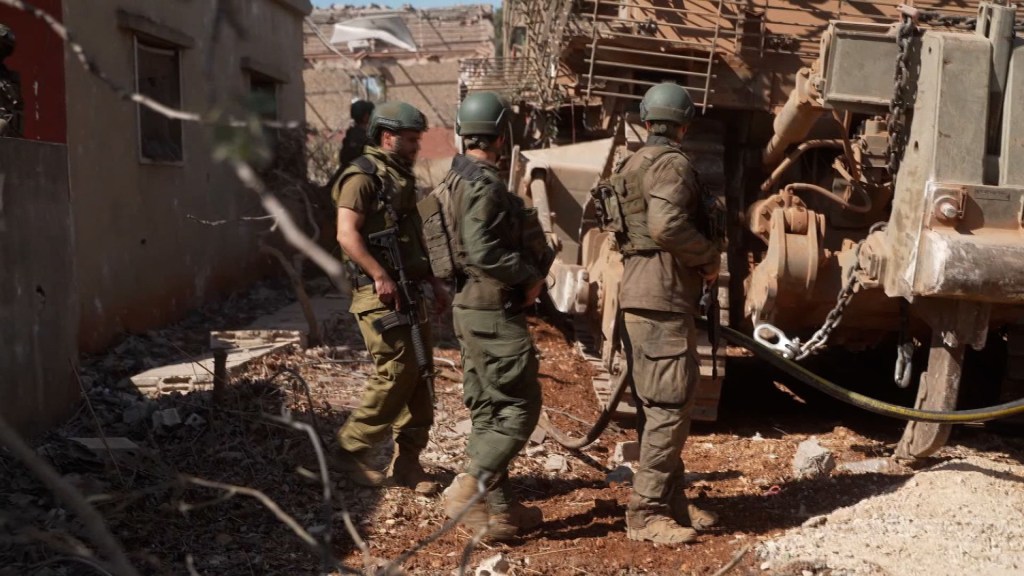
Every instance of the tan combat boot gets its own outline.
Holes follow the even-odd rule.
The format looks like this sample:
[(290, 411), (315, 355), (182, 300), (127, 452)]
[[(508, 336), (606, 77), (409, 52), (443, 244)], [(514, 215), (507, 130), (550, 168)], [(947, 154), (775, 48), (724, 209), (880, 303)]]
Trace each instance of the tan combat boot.
[(424, 469), (419, 461), (419, 454), (408, 449), (404, 450), (396, 446), (395, 455), (389, 470), (389, 476), (393, 481), (397, 485), (412, 489), (418, 494), (426, 496), (434, 495), (440, 490), (440, 486)]
[(718, 515), (713, 512), (699, 508), (692, 504), (687, 504), (687, 512), (691, 527), (699, 531), (703, 531), (711, 528), (717, 525), (719, 519)]
[(386, 476), (382, 471), (374, 469), (366, 460), (366, 456), (351, 452), (337, 447), (331, 450), (329, 458), (329, 468), (346, 476), (356, 484), (367, 487), (379, 487), (384, 483)]
[(445, 515), (450, 519), (454, 519), (462, 512), (462, 516), (459, 521), (467, 528), (474, 533), (488, 529), (489, 514), (484, 495), (471, 505), (468, 504), (478, 492), (479, 488), (477, 479), (465, 472), (457, 475), (450, 486), (443, 491), (442, 498), (442, 504)]
[(692, 528), (679, 525), (675, 520), (663, 514), (646, 511), (628, 510), (626, 514), (627, 536), (630, 540), (643, 541), (649, 541), (660, 544), (666, 544), (670, 545), (691, 543), (697, 541), (697, 531)]
[(670, 510), (672, 519), (676, 521), (679, 525), (686, 527), (691, 527), (699, 531), (705, 531), (717, 525), (719, 518), (715, 513), (699, 508), (694, 505), (689, 503), (685, 495), (680, 491), (670, 497)]
[(539, 507), (527, 506), (517, 502), (509, 505), (506, 510), (491, 514), (489, 528), (486, 536), (486, 540), (501, 541), (508, 540), (522, 533), (533, 529), (543, 523), (543, 514)]

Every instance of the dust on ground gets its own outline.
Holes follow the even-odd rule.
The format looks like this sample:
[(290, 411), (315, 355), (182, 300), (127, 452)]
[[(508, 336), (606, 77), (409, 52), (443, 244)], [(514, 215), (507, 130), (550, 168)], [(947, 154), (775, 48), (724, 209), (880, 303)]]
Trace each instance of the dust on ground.
[[(512, 480), (523, 500), (544, 510), (545, 524), (509, 544), (477, 546), (470, 567), (503, 553), (511, 574), (673, 574), (712, 575), (740, 554), (730, 574), (786, 575), (1019, 573), (1024, 561), (1021, 548), (1024, 442), (976, 428), (958, 427), (949, 446), (917, 472), (899, 466), (857, 473), (840, 470), (819, 478), (795, 479), (791, 464), (799, 443), (814, 436), (843, 466), (889, 455), (903, 424), (849, 409), (804, 390), (782, 386), (751, 360), (731, 364), (718, 423), (695, 423), (684, 453), (692, 500), (722, 516), (722, 526), (705, 533), (697, 544), (677, 548), (627, 540), (623, 511), (629, 494), (628, 471), (611, 464), (615, 443), (635, 438), (625, 422), (613, 426), (598, 442), (580, 452), (570, 452), (548, 440), (530, 443), (511, 468)], [(293, 349), (261, 360), (233, 382), (225, 404), (212, 408), (207, 391), (145, 399), (123, 378), (129, 370), (198, 353), (207, 331), (231, 325), (255, 305), (279, 302), (280, 286), (253, 303), (243, 297), (226, 308), (209, 308), (178, 327), (126, 340), (119, 351), (84, 363), (95, 421), (84, 407), (68, 425), (40, 440), (38, 450), (92, 500), (145, 574), (183, 574), (190, 565), (199, 574), (315, 574), (320, 560), (255, 500), (183, 483), (182, 474), (260, 489), (307, 528), (325, 523), (315, 456), (304, 433), (266, 419), (287, 410), (296, 420), (311, 422), (328, 441), (359, 398), (370, 367), (357, 330), (339, 302), (339, 315), (326, 321), (327, 346), (306, 350)], [(0, 574), (95, 574), (93, 570), (61, 559), (82, 552), (89, 541), (73, 518), (17, 462), (0, 452)], [(349, 566), (362, 567), (365, 557), (346, 534), (342, 511), (350, 513), (373, 558), (394, 558), (437, 531), (445, 522), (438, 500), (395, 488), (365, 489), (335, 477), (330, 529), (334, 548)], [(580, 436), (598, 414), (588, 367), (557, 320), (532, 317), (530, 323), (540, 353), (545, 402), (554, 423)], [(438, 363), (436, 422), (424, 461), (443, 483), (448, 483), (465, 463), (467, 409), (462, 405), (458, 353), (445, 318), (435, 323)], [(410, 574), (451, 575), (472, 535), (456, 528), (430, 544), (403, 564)], [(106, 436), (130, 438), (141, 449), (113, 455), (84, 449), (68, 437), (97, 436), (97, 422)], [(152, 413), (177, 408), (183, 425), (155, 426)], [(297, 369), (309, 386), (308, 394), (300, 382), (280, 369)]]

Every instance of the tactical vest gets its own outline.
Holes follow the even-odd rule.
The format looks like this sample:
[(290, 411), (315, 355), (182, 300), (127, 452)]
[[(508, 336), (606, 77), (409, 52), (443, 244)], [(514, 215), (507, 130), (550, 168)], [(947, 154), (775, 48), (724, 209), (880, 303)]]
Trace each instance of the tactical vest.
[(685, 155), (677, 147), (661, 146), (642, 150), (638, 152), (642, 159), (637, 167), (627, 171), (622, 171), (634, 156), (621, 161), (609, 178), (601, 181), (590, 193), (594, 199), (600, 230), (612, 233), (619, 251), (626, 256), (641, 253), (662, 250), (650, 236), (647, 219), (647, 202), (643, 187), (643, 180), (651, 166), (659, 159), (669, 154)]
[(459, 155), (453, 159), (452, 167), (443, 179), (417, 206), (423, 225), (423, 237), (434, 276), (446, 280), (455, 278), (457, 274), (464, 271), (465, 254), (461, 241), (456, 210), (461, 200), (461, 186), (465, 180), (472, 182), (484, 178), (484, 171), (463, 156)]
[[(400, 250), (409, 279), (420, 280), (430, 276), (430, 264), (422, 245), (419, 219), (416, 209), (415, 178), (410, 174), (405, 178), (389, 166), (376, 150), (372, 150), (354, 160), (341, 174), (337, 186), (339, 193), (348, 177), (357, 174), (363, 174), (375, 179), (377, 192), (376, 205), (367, 208), (363, 225), (360, 231), (364, 239), (373, 233), (395, 227), (399, 228)], [(368, 250), (393, 278), (396, 272), (388, 263), (386, 258), (373, 247), (368, 245)], [(366, 276), (365, 272), (357, 267), (347, 256), (343, 255), (350, 273)]]
[[(417, 205), (423, 224), (423, 234), (433, 273), (438, 278), (449, 279), (472, 273), (466, 269), (465, 252), (458, 225), (460, 208), (465, 186), (484, 185), (508, 193), (504, 183), (480, 165), (463, 155), (458, 155), (453, 159), (452, 168), (441, 183)], [(508, 212), (512, 229), (517, 233), (522, 251), (543, 274), (547, 273), (554, 259), (553, 252), (549, 247), (535, 208), (527, 208), (520, 198), (513, 196), (509, 199), (513, 205)]]

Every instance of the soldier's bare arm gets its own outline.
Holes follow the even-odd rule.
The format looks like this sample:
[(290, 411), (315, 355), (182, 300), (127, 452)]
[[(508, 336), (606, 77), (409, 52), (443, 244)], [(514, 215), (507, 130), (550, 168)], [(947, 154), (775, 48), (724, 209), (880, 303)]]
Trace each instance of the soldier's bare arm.
[(395, 297), (397, 293), (397, 286), (383, 267), (370, 253), (360, 232), (365, 218), (363, 214), (350, 208), (340, 207), (338, 211), (337, 223), (339, 244), (346, 255), (374, 280), (377, 296), (383, 304), (390, 305), (394, 302), (397, 310), (401, 307), (400, 300)]
[(663, 249), (674, 255), (684, 266), (701, 269), (702, 276), (716, 276), (720, 254), (716, 246), (697, 229), (691, 209), (700, 201), (696, 196), (700, 194), (692, 169), (687, 161), (678, 155), (672, 155), (655, 163), (645, 178), (649, 193), (647, 214), (650, 237)]

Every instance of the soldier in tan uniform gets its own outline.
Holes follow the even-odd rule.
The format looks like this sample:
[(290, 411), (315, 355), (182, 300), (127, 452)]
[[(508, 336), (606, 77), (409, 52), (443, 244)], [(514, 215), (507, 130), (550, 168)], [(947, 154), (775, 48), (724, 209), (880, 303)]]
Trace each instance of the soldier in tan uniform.
[[(416, 209), (415, 179), (412, 169), (427, 122), (421, 112), (405, 102), (387, 102), (376, 107), (369, 125), (370, 142), (334, 184), (333, 195), (338, 211), (338, 236), (352, 288), (351, 308), (377, 371), (369, 378), (362, 402), (338, 433), (339, 451), (334, 453), (334, 464), (361, 485), (376, 486), (384, 482), (387, 474), (374, 468), (368, 457), (371, 447), (393, 435), (397, 450), (389, 472), (396, 483), (428, 495), (440, 487), (427, 475), (419, 460), (419, 454), (427, 446), (429, 429), (433, 422), (433, 402), (428, 373), (418, 368), (415, 350), (417, 334), (421, 335), (421, 349), (433, 359), (429, 317), (423, 305), (421, 285), (433, 284), (437, 312), (447, 306), (448, 295), (442, 282), (433, 277), (421, 235), (422, 222)], [(387, 250), (372, 240), (389, 229), (398, 229), (394, 237), (409, 285), (399, 286), (400, 273)], [(409, 293), (418, 301), (413, 321), (385, 327), (397, 312), (410, 313)]]
[(716, 280), (720, 264), (720, 248), (699, 227), (704, 211), (703, 193), (690, 160), (679, 148), (695, 109), (685, 89), (669, 82), (650, 88), (641, 105), (641, 116), (650, 134), (645, 146), (627, 160), (615, 176), (623, 222), (615, 237), (625, 260), (619, 298), (624, 330), (623, 342), (633, 394), (638, 400), (638, 428), (640, 459), (626, 516), (628, 538), (668, 544), (694, 542), (698, 530), (716, 523), (715, 516), (688, 504), (684, 491), (684, 469), (680, 454), (688, 435), (697, 379), (695, 314), (704, 282)]

